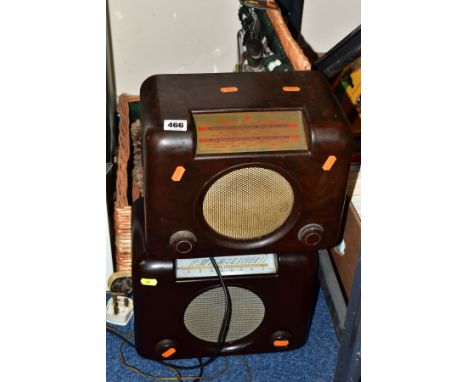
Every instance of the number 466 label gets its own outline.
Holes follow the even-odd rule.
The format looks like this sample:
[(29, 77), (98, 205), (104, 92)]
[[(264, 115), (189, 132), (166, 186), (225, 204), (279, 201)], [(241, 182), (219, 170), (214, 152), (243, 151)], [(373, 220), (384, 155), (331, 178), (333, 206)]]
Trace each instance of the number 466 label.
[(187, 120), (164, 120), (164, 130), (173, 131), (187, 131)]

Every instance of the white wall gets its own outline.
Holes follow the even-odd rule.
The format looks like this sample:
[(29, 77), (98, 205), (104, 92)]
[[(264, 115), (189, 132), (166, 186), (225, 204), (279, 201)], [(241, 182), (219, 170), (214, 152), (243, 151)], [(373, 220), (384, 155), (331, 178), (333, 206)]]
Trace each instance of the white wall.
[[(139, 87), (146, 78), (153, 74), (176, 73), (231, 72), (237, 61), (237, 48), (236, 35), (241, 26), (237, 16), (239, 4), (237, 0), (109, 0), (109, 14), (112, 39), (117, 95), (126, 92), (132, 94), (139, 94)], [(305, 0), (302, 25), (302, 35), (316, 52), (326, 52), (360, 24), (360, 0)]]
[(174, 73), (232, 72), (237, 61), (237, 48), (236, 35), (240, 27), (237, 14), (240, 3), (236, 0), (109, 0), (109, 14), (113, 48), (117, 95), (125, 92), (138, 95), (141, 83), (152, 74)]
[(361, 0), (304, 0), (304, 5), (301, 32), (304, 38), (316, 53), (325, 53), (352, 31), (361, 24)]

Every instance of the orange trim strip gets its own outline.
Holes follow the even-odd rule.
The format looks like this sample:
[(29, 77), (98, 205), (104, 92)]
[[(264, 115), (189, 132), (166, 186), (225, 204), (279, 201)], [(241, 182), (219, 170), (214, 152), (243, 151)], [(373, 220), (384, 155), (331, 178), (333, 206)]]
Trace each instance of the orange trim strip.
[(275, 340), (273, 343), (274, 346), (277, 347), (285, 347), (289, 345), (289, 341), (287, 340)]
[(286, 92), (297, 92), (301, 91), (301, 88), (296, 86), (283, 86), (282, 90)]
[(168, 349), (163, 353), (160, 355), (164, 358), (168, 358), (174, 354), (175, 352), (176, 354), (176, 349), (172, 347)]
[(237, 92), (238, 90), (238, 88), (236, 87), (221, 87), (220, 90), (222, 93), (226, 93)]
[(324, 163), (322, 167), (323, 170), (326, 171), (330, 171), (337, 159), (334, 155), (330, 155)]
[(179, 182), (182, 178), (185, 172), (185, 168), (182, 166), (177, 166), (172, 175), (171, 180), (175, 182)]

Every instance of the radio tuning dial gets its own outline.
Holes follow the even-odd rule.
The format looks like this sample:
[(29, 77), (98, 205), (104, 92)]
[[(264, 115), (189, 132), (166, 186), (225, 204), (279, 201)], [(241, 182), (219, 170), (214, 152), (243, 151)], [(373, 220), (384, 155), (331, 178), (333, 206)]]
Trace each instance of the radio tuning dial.
[(182, 230), (184, 231), (179, 231), (173, 234), (170, 238), (169, 243), (171, 247), (176, 253), (183, 254), (190, 253), (195, 247), (197, 242), (197, 238), (192, 232), (187, 230)]
[(324, 231), (323, 227), (319, 224), (308, 224), (304, 226), (299, 230), (298, 234), (298, 238), (304, 245), (309, 246), (314, 246), (318, 244), (322, 239)]

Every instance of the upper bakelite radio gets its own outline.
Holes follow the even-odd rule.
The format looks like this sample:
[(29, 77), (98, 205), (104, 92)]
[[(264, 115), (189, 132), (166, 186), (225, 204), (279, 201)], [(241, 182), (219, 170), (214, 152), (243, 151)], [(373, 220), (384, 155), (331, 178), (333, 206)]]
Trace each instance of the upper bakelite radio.
[(144, 210), (146, 249), (148, 255), (163, 258), (189, 258), (261, 253), (296, 253), (330, 247), (336, 244), (339, 236), (352, 148), (350, 127), (326, 81), (318, 72), (295, 72), (158, 75), (148, 78), (141, 87), (141, 119), (142, 123), (145, 188)]

